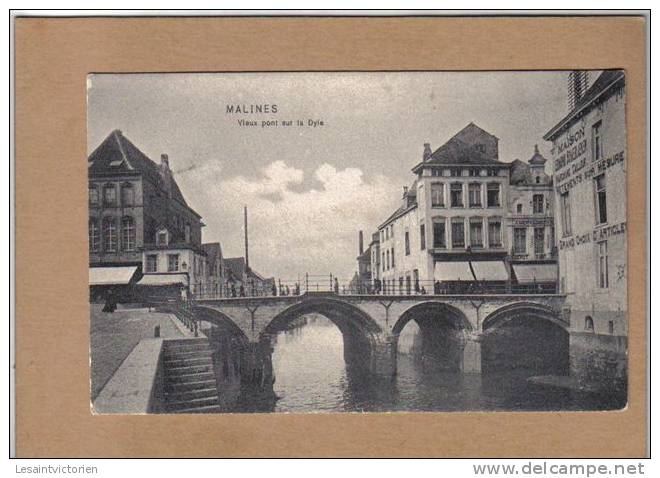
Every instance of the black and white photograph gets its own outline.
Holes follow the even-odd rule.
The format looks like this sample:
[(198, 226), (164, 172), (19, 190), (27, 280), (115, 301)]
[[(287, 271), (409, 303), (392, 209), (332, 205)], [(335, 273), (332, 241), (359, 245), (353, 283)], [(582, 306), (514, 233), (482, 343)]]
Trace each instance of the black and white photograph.
[(94, 73), (87, 75), (87, 137), (90, 336), (90, 410), (95, 414), (290, 413), (612, 411), (625, 409), (628, 399), (628, 309), (626, 151), (626, 74), (624, 70), (557, 70), (553, 71), (450, 71), (139, 73)]

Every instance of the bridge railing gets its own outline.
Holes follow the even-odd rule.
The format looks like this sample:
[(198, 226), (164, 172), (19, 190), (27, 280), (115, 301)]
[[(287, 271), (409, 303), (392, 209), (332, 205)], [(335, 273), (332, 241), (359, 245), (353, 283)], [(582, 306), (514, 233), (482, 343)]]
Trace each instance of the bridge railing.
[(521, 284), (502, 282), (457, 281), (445, 282), (422, 280), (415, 281), (399, 280), (341, 281), (332, 275), (316, 276), (308, 275), (303, 280), (297, 279), (279, 279), (270, 282), (228, 286), (220, 288), (209, 288), (199, 287), (192, 291), (194, 299), (211, 299), (249, 297), (293, 296), (305, 294), (307, 292), (330, 292), (340, 295), (385, 295), (390, 296), (423, 295), (457, 295), (461, 294), (478, 295), (498, 295), (511, 294), (515, 295), (534, 294), (558, 294), (557, 282), (536, 282)]

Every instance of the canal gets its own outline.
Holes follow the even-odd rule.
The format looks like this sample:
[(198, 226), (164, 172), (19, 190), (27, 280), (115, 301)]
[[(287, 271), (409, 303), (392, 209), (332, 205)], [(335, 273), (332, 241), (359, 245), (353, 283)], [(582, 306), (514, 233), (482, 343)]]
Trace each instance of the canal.
[(308, 315), (294, 327), (278, 334), (273, 340), (272, 366), (275, 379), (273, 389), (276, 399), (269, 399), (244, 389), (239, 395), (233, 386), (219, 392), (227, 412), (283, 412), (294, 413), (327, 412), (442, 411), (477, 411), (500, 410), (522, 411), (565, 410), (602, 410), (622, 407), (626, 401), (621, 397), (605, 396), (530, 382), (528, 372), (513, 369), (504, 372), (492, 371), (482, 374), (464, 374), (441, 369), (432, 361), (421, 356), (415, 336), (417, 332), (414, 322), (409, 323), (403, 331), (399, 343), (396, 376), (390, 379), (378, 378), (362, 370), (347, 366), (344, 354), (342, 334), (332, 322), (320, 315)]

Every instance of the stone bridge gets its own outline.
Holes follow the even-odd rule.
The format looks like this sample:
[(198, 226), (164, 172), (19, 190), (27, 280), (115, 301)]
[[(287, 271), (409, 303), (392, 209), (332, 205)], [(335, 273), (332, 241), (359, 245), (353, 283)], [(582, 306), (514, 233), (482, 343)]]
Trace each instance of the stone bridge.
[[(496, 295), (340, 295), (329, 292), (309, 292), (298, 296), (278, 296), (207, 299), (196, 300), (192, 309), (195, 319), (213, 323), (224, 335), (229, 334), (247, 350), (242, 360), (243, 364), (258, 380), (269, 380), (272, 370), (270, 360), (272, 352), (271, 340), (277, 333), (287, 329), (296, 318), (312, 313), (321, 314), (334, 323), (342, 333), (347, 364), (360, 364), (377, 375), (391, 376), (396, 373), (396, 361), (398, 337), (406, 324), (413, 319), (419, 325), (422, 337), (422, 345), (428, 355), (435, 356), (446, 368), (467, 373), (482, 373), (482, 347), (487, 347), (490, 355), (497, 355), (498, 351), (511, 354), (526, 344), (533, 351), (543, 349), (548, 341), (561, 340), (568, 344), (568, 319), (561, 312), (565, 296), (552, 294)], [(523, 330), (522, 335), (500, 332), (508, 330)]]

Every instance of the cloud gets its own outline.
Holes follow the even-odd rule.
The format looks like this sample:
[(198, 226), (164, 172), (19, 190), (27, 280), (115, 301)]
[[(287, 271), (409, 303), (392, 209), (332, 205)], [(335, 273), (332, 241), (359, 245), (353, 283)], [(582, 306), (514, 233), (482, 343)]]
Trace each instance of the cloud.
[(313, 173), (315, 187), (300, 191), (301, 184), (312, 181), (302, 170), (288, 166), (284, 160), (277, 160), (264, 167), (257, 178), (253, 179), (244, 176), (222, 179), (216, 183), (217, 176), (207, 171), (197, 176), (194, 169), (185, 176), (186, 187), (202, 192), (204, 199), (198, 209), (208, 227), (204, 232), (205, 241), (219, 239), (228, 255), (242, 254), (243, 241), (242, 222), (242, 207), (247, 204), (249, 211), (250, 251), (250, 263), (257, 271), (285, 279), (294, 279), (305, 274), (334, 274), (347, 281), (357, 268), (358, 242), (358, 230), (364, 230), (366, 246), (375, 227), (390, 214), (397, 204), (396, 192), (399, 187), (382, 174), (365, 180), (362, 170), (352, 167), (341, 169), (327, 163), (320, 164)]

